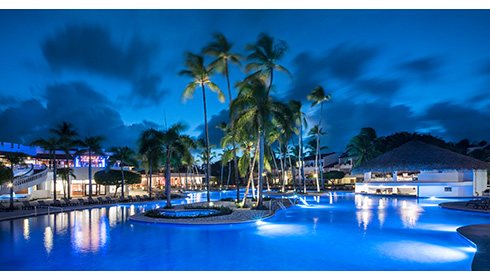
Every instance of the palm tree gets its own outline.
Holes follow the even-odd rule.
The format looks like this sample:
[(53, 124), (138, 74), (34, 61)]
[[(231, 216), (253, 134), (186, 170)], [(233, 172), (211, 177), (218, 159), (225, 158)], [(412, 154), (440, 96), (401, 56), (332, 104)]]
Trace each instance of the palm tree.
[(318, 167), (318, 162), (320, 158), (320, 150), (327, 148), (325, 147), (319, 147), (320, 141), (319, 142), (320, 135), (324, 135), (327, 134), (323, 132), (321, 128), (320, 129), (318, 125), (314, 125), (311, 129), (308, 134), (308, 136), (312, 136), (316, 138), (316, 141), (312, 139), (310, 145), (314, 147), (315, 151), (315, 172), (317, 188), (317, 192), (320, 192), (319, 175), (319, 170), (322, 174), (323, 170), (323, 166), (321, 166), (320, 170)]
[(138, 141), (138, 146), (139, 148), (138, 153), (145, 157), (148, 165), (149, 173), (149, 181), (148, 179), (149, 192), (150, 198), (152, 195), (152, 176), (153, 168), (159, 168), (159, 163), (163, 156), (163, 152), (162, 141), (163, 136), (161, 131), (151, 128), (142, 132), (142, 133)]
[[(238, 66), (241, 66), (240, 60), (244, 58), (239, 54), (231, 53), (231, 51), (233, 44), (226, 39), (223, 34), (218, 33), (214, 35), (215, 42), (213, 42), (203, 49), (203, 53), (216, 58), (209, 66), (214, 68), (218, 72), (222, 74), (226, 77), (229, 96), (229, 109), (231, 113), (230, 109), (232, 98), (230, 84), (228, 62), (230, 62)], [(233, 158), (235, 169), (235, 179), (237, 190), (237, 202), (239, 199), (239, 176), (237, 160), (236, 149), (236, 143), (235, 136), (233, 132), (233, 127), (230, 127), (229, 132), (230, 130), (233, 149)], [(232, 119), (233, 117), (230, 113), (230, 126), (232, 123)]]
[[(186, 190), (188, 187), (188, 176), (189, 170), (190, 168), (192, 173), (192, 167), (194, 164), (194, 158), (191, 153), (190, 151), (197, 148), (196, 143), (196, 141), (190, 137), (186, 135), (183, 135), (181, 141), (184, 146), (186, 151), (187, 151), (182, 157), (182, 163), (186, 168), (186, 177), (185, 181), (186, 185)], [(193, 181), (191, 178), (191, 185)]]
[(365, 127), (367, 128), (362, 128), (360, 134), (352, 138), (347, 146), (346, 151), (350, 158), (357, 158), (352, 167), (356, 167), (374, 158), (381, 153), (376, 149), (376, 142), (377, 137), (374, 129), (369, 127)]
[(265, 133), (277, 124), (279, 124), (284, 127), (286, 122), (284, 114), (289, 108), (284, 104), (273, 100), (268, 94), (267, 88), (264, 82), (258, 79), (253, 79), (243, 85), (237, 98), (233, 100), (231, 108), (233, 112), (237, 112), (233, 127), (237, 128), (238, 138), (242, 134), (247, 133), (249, 129), (257, 134), (259, 141), (258, 145), (259, 175), (259, 197), (257, 203), (257, 207), (262, 207), (263, 178), (264, 160), (264, 143)]
[(301, 180), (303, 185), (303, 189), (306, 194), (305, 174), (304, 171), (303, 143), (303, 138), (302, 134), (303, 130), (303, 124), (306, 130), (307, 126), (307, 123), (305, 115), (306, 114), (301, 111), (302, 106), (301, 101), (289, 101), (289, 107), (290, 107), (294, 117), (293, 116), (295, 124), (299, 126), (299, 131), (298, 136), (299, 140), (298, 145), (298, 159), (300, 164)]
[[(187, 69), (179, 72), (179, 75), (184, 75), (192, 78), (195, 80), (188, 84), (182, 95), (183, 100), (190, 98), (193, 98), (195, 90), (198, 86), (202, 87), (204, 112), (205, 125), (206, 147), (207, 159), (209, 159), (210, 148), (209, 147), (209, 138), (207, 117), (205, 88), (207, 87), (213, 91), (218, 93), (218, 98), (220, 102), (225, 102), (225, 96), (218, 86), (209, 79), (214, 72), (214, 68), (205, 66), (203, 57), (201, 56), (190, 53), (186, 53), (186, 59), (185, 64)], [(206, 161), (206, 186), (208, 191), (207, 194), (207, 201), (210, 202), (209, 189), (210, 160)]]
[(54, 186), (53, 199), (56, 200), (56, 185), (57, 169), (56, 152), (60, 147), (61, 141), (62, 140), (55, 137), (51, 136), (46, 139), (42, 138), (40, 138), (36, 140), (31, 143), (31, 146), (39, 146), (45, 150), (49, 151), (50, 155), (52, 156), (53, 168), (53, 180)]
[(92, 198), (92, 155), (95, 154), (100, 155), (104, 155), (104, 153), (101, 147), (101, 142), (105, 140), (106, 139), (102, 136), (89, 136), (80, 141), (79, 143), (82, 148), (76, 153), (79, 154), (83, 154), (87, 152), (89, 153), (89, 164), (88, 168), (89, 188), (89, 198)]
[[(108, 166), (115, 164), (117, 162), (119, 162), (121, 173), (121, 188), (122, 186), (121, 194), (124, 198), (124, 165), (130, 165), (135, 166), (139, 165), (135, 158), (135, 152), (130, 148), (126, 146), (122, 147), (113, 147), (109, 150), (112, 154), (109, 158), (108, 162), (109, 162)], [(117, 188), (115, 192), (116, 194), (117, 192)]]
[(252, 61), (245, 66), (245, 68), (248, 72), (252, 71), (256, 71), (247, 77), (244, 82), (245, 83), (254, 78), (269, 79), (269, 84), (267, 90), (267, 96), (269, 95), (272, 87), (274, 70), (277, 70), (286, 74), (292, 79), (292, 76), (287, 68), (286, 68), (276, 63), (282, 59), (288, 48), (287, 44), (281, 40), (275, 41), (274, 38), (262, 33), (259, 36), (258, 40), (255, 44), (246, 46), (246, 49), (253, 52), (247, 56), (247, 60)]
[(182, 156), (190, 152), (186, 148), (183, 138), (182, 132), (188, 128), (185, 124), (179, 122), (173, 125), (169, 128), (163, 131), (161, 135), (161, 142), (163, 149), (166, 169), (165, 182), (165, 187), (167, 199), (167, 203), (166, 208), (171, 208), (171, 179), (170, 181), (171, 173), (170, 169), (171, 165), (171, 158), (178, 155)]
[(5, 155), (5, 157), (10, 164), (10, 200), (9, 209), (14, 209), (13, 200), (13, 196), (14, 190), (13, 192), (14, 186), (13, 184), (14, 180), (14, 166), (18, 164), (20, 164), (24, 162), (23, 158), (27, 157), (27, 155), (23, 153), (13, 152), (15, 153), (10, 153)]
[[(64, 188), (64, 198), (67, 198), (67, 195), (66, 195), (68, 192), (68, 199), (69, 197), (69, 191), (68, 186), (69, 178), (72, 177), (75, 179), (76, 179), (76, 174), (75, 176), (73, 168), (67, 167), (63, 168), (60, 168), (58, 171), (59, 176), (60, 176), (64, 183), (63, 182)], [(66, 185), (65, 183), (66, 181)]]
[[(321, 124), (323, 112), (323, 103), (326, 101), (330, 100), (330, 94), (326, 95), (324, 90), (321, 86), (317, 86), (307, 98), (309, 100), (313, 100), (311, 107), (313, 107), (319, 104), (321, 105), (320, 116), (318, 126), (319, 130), (317, 131), (320, 132), (321, 130)], [(321, 132), (316, 134), (317, 138), (317, 151), (315, 159), (315, 168), (317, 175), (318, 173), (318, 160), (319, 154), (320, 140), (320, 136)], [(318, 175), (317, 178), (317, 186), (318, 192), (320, 192), (320, 188), (318, 182)], [(322, 180), (322, 188), (323, 186), (323, 178)], [(323, 169), (322, 172), (323, 174)]]
[[(69, 168), (70, 151), (77, 145), (78, 141), (73, 138), (80, 136), (79, 135), (76, 130), (71, 123), (63, 122), (57, 125), (55, 129), (50, 129), (51, 132), (57, 135), (60, 139), (60, 149), (64, 151), (66, 156), (66, 168)], [(70, 199), (70, 193), (71, 195), (70, 186), (70, 176), (66, 176), (67, 187), (68, 199)]]

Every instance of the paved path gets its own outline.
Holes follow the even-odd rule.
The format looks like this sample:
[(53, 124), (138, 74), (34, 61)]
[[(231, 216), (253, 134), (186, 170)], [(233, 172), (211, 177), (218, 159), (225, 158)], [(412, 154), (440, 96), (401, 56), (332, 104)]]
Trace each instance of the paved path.
[[(458, 233), (469, 240), (476, 245), (477, 249), (472, 264), (472, 270), (483, 271), (490, 271), (490, 224), (480, 224), (478, 225), (474, 225), (464, 226), (457, 229)], [(452, 202), (442, 203), (438, 205), (443, 208), (461, 211), (474, 212), (481, 213), (490, 214), (490, 210), (478, 209), (473, 208), (473, 205), (466, 206), (467, 201), (460, 201), (456, 202)]]

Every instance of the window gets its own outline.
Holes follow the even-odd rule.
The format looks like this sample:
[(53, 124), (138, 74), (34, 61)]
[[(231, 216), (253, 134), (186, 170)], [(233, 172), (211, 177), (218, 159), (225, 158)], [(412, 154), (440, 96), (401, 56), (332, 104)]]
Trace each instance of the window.
[(452, 192), (452, 187), (445, 187), (444, 190), (446, 192)]

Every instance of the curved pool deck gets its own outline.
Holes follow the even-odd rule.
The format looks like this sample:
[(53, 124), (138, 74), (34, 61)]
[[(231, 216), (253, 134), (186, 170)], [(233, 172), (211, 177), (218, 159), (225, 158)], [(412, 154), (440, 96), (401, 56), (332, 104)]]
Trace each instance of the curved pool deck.
[[(213, 225), (234, 224), (255, 222), (273, 217), (276, 211), (282, 209), (277, 205), (271, 210), (256, 210), (236, 208), (232, 207), (233, 212), (231, 214), (207, 217), (183, 218), (184, 219), (170, 218), (156, 218), (146, 217), (144, 212), (129, 217), (128, 220), (135, 222), (149, 223), (166, 224), (193, 225)], [(214, 206), (230, 206), (230, 202), (214, 202)], [(178, 205), (173, 208), (176, 210), (183, 210), (186, 205)], [(285, 207), (291, 207), (292, 205), (286, 200), (281, 201)], [(202, 205), (202, 203), (190, 204), (193, 205)], [(164, 209), (163, 207), (158, 209)]]
[[(457, 232), (462, 236), (467, 239), (474, 244), (477, 248), (473, 260), (471, 269), (477, 271), (486, 271), (490, 270), (490, 224), (478, 224), (474, 225), (469, 225), (457, 228)], [(490, 214), (489, 210), (478, 209), (474, 209), (473, 207), (466, 206), (467, 201), (459, 201), (455, 202), (448, 202), (439, 204), (439, 207), (453, 210), (471, 212), (479, 213)]]

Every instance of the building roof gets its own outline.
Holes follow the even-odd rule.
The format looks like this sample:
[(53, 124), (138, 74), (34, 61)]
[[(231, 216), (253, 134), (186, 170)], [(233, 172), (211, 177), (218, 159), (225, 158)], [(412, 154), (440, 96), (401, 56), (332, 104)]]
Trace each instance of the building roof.
[[(305, 162), (306, 161), (311, 160), (315, 160), (316, 154), (315, 154), (308, 156), (304, 157)], [(331, 153), (320, 154), (319, 157), (319, 159), (322, 159), (328, 156), (335, 154), (335, 152), (331, 152)]]
[(383, 172), (406, 171), (433, 170), (457, 170), (490, 169), (490, 164), (458, 153), (419, 141), (413, 140), (380, 156), (353, 169), (351, 174), (359, 174), (367, 172)]

